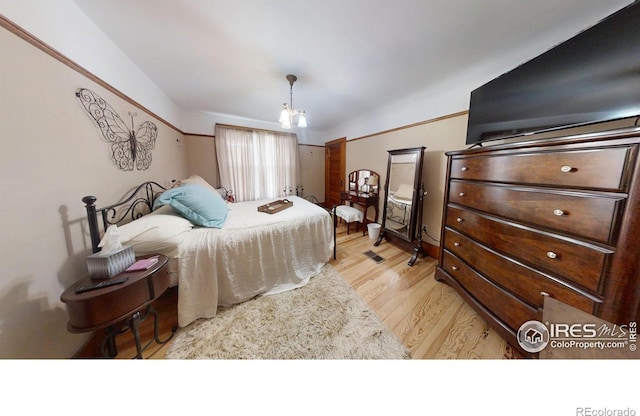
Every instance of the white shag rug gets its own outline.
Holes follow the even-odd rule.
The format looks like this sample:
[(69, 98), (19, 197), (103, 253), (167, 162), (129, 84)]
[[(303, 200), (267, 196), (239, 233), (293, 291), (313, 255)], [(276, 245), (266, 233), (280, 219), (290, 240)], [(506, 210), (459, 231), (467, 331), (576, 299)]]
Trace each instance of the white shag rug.
[(359, 297), (353, 288), (327, 263), (318, 275), (312, 278), (304, 287), (275, 295), (261, 296), (229, 308), (219, 308), (217, 316), (211, 319), (201, 319), (184, 328), (179, 329), (166, 353), (167, 359), (410, 359), (410, 353), (380, 319)]

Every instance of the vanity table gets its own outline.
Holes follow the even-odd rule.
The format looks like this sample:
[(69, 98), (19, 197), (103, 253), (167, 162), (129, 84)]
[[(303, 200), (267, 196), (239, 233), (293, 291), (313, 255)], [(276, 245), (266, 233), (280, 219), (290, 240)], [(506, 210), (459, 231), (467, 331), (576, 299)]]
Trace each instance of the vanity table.
[(364, 212), (363, 228), (369, 222), (372, 222), (367, 219), (367, 214), (369, 207), (373, 207), (375, 213), (373, 222), (378, 222), (379, 212), (378, 202), (379, 200), (379, 174), (370, 170), (357, 170), (350, 173), (348, 177), (348, 189), (341, 192), (341, 205), (347, 203), (351, 206), (358, 205)]
[[(359, 206), (363, 209), (365, 213), (367, 212), (369, 207), (372, 206), (374, 207), (375, 214), (373, 222), (377, 222), (379, 213), (378, 202), (379, 198), (378, 195), (372, 194), (363, 193), (352, 191), (341, 191), (341, 204), (345, 204), (347, 202), (352, 206), (354, 204)], [(364, 226), (369, 222), (365, 214), (364, 221)]]

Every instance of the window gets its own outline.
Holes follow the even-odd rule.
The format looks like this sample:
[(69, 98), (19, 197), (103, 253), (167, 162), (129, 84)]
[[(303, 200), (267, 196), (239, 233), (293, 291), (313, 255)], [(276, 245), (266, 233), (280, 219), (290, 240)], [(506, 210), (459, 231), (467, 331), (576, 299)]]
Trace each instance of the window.
[(246, 201), (273, 198), (290, 195), (294, 192), (299, 183), (299, 167), (297, 143), (297, 136), (294, 134), (224, 125), (216, 125), (215, 132), (216, 153), (220, 172), (220, 180), (223, 187), (232, 190), (237, 201)]

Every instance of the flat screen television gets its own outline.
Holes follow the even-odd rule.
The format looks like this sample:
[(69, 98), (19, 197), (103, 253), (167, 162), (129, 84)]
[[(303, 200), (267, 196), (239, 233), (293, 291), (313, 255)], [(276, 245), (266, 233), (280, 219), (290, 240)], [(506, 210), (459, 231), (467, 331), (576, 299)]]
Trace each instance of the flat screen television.
[(636, 1), (561, 44), (476, 89), (471, 93), (466, 144), (477, 144), (487, 140), (515, 137), (562, 128), (625, 118), (640, 115), (640, 1)]

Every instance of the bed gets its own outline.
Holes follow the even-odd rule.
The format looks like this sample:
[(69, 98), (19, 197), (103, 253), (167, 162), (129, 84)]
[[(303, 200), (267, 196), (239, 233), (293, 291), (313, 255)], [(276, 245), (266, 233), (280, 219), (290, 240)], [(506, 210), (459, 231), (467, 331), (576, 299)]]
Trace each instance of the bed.
[[(93, 251), (98, 252), (102, 233), (115, 223), (122, 244), (133, 247), (136, 255), (163, 254), (169, 257), (173, 279), (172, 284), (178, 286), (178, 324), (183, 327), (200, 318), (215, 317), (218, 306), (229, 306), (240, 303), (259, 295), (269, 295), (301, 287), (307, 284), (310, 278), (318, 274), (333, 252), (335, 257), (335, 221), (326, 209), (296, 196), (287, 196), (290, 207), (273, 214), (258, 211), (258, 207), (276, 199), (224, 204), (229, 207), (219, 227), (198, 225), (172, 203), (159, 204), (173, 189), (167, 190), (155, 182), (145, 182), (131, 192), (130, 196), (121, 202), (97, 209), (94, 196), (84, 197)], [(181, 184), (180, 190), (198, 186)]]

